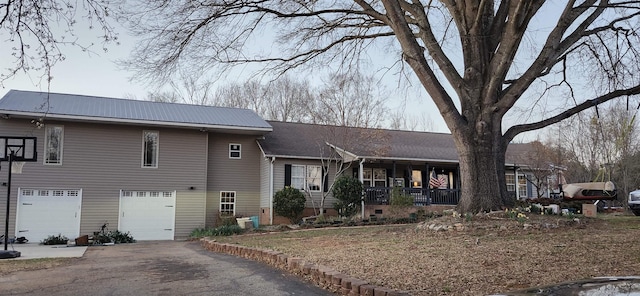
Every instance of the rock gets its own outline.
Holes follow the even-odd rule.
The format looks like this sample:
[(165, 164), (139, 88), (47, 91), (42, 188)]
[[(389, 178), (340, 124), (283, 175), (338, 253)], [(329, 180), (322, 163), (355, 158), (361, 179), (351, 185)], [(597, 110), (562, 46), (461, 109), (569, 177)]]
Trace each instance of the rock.
[(524, 224), (523, 225), (523, 229), (526, 230), (532, 227), (532, 225), (527, 223), (526, 223)]

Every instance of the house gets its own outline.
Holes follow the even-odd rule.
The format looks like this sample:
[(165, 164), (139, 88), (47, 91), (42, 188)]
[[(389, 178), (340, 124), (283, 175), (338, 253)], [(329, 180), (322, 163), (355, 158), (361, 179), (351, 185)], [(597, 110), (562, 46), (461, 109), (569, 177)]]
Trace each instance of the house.
[[(258, 166), (261, 160), (256, 139), (271, 131), (272, 127), (251, 110), (104, 98), (100, 97), (10, 90), (0, 101), (0, 136), (36, 137), (38, 161), (24, 163), (21, 174), (12, 174), (9, 233), (27, 237), (32, 243), (59, 233), (71, 238), (97, 231), (107, 222), (109, 228), (131, 233), (136, 240), (150, 240), (186, 238), (193, 229), (214, 224), (219, 212), (257, 215), (259, 210), (260, 190)], [(0, 195), (6, 197), (6, 187), (2, 187)], [(6, 180), (6, 166), (0, 178)], [(6, 207), (2, 201), (0, 211), (5, 213)]]
[[(307, 197), (307, 215), (317, 214), (321, 208), (331, 213), (334, 201), (330, 187), (341, 174), (351, 174), (361, 180), (366, 188), (363, 215), (385, 215), (393, 186), (399, 186), (414, 198), (414, 205), (436, 207), (457, 205), (460, 193), (459, 161), (452, 137), (448, 134), (265, 121), (251, 110), (129, 100), (77, 95), (11, 90), (0, 101), (0, 144), (3, 137), (28, 137), (36, 139), (37, 162), (17, 163), (22, 172), (13, 174), (11, 182), (9, 232), (16, 236), (24, 236), (34, 242), (59, 233), (71, 238), (97, 231), (105, 224), (111, 229), (129, 232), (138, 240), (183, 239), (195, 228), (216, 226), (220, 215), (258, 216), (261, 225), (286, 222), (273, 214), (273, 195), (280, 189), (290, 186), (304, 190)], [(518, 197), (532, 196), (521, 166), (508, 161), (507, 186), (515, 191), (517, 183)], [(0, 180), (6, 180), (8, 167), (0, 172)], [(0, 196), (6, 196), (7, 187), (1, 187)], [(5, 203), (0, 202), (0, 213), (6, 210)]]
[[(286, 186), (291, 186), (307, 192), (307, 209), (318, 208), (322, 198), (326, 196), (325, 208), (331, 209), (334, 200), (328, 189), (337, 176), (345, 173), (350, 174), (362, 181), (365, 189), (363, 218), (372, 215), (385, 215), (390, 201), (391, 192), (394, 186), (400, 186), (404, 193), (414, 196), (414, 204), (420, 206), (430, 206), (435, 210), (457, 205), (460, 195), (460, 187), (459, 160), (452, 136), (444, 133), (422, 132), (380, 129), (348, 127), (269, 121), (274, 130), (257, 141), (264, 156), (261, 167), (263, 184), (269, 185), (262, 188), (261, 199), (261, 221), (271, 221), (274, 216), (269, 207), (272, 202), (271, 198), (276, 191)], [(506, 174), (508, 190), (520, 199), (533, 197), (530, 171), (522, 163), (517, 164), (511, 159), (518, 159), (530, 152), (528, 144), (517, 144), (508, 148)], [(428, 185), (432, 176), (438, 182), (434, 189)], [(317, 214), (317, 211), (306, 211), (306, 215)], [(275, 223), (286, 222), (276, 218)]]

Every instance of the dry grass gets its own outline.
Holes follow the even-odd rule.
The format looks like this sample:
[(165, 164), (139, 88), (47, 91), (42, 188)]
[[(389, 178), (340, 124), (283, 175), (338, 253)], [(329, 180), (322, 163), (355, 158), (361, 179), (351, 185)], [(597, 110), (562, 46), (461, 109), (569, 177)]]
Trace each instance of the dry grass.
[(465, 229), (458, 231), (435, 231), (417, 228), (417, 224), (307, 230), (217, 238), (222, 242), (228, 242), (280, 251), (314, 263), (329, 266), (341, 272), (374, 284), (409, 292), (413, 295), (483, 295), (598, 276), (637, 275), (640, 271), (640, 217), (626, 216), (604, 216), (594, 219), (581, 219), (578, 223), (568, 219), (551, 216), (530, 215), (530, 219), (524, 222), (533, 226), (525, 230), (522, 222), (496, 215), (492, 217), (473, 217), (470, 221), (464, 218), (443, 217), (426, 222), (427, 224), (450, 225), (461, 223)]
[(13, 272), (20, 271), (24, 271), (46, 269), (55, 267), (60, 266), (65, 266), (71, 264), (74, 260), (74, 258), (43, 258), (41, 259), (36, 259), (16, 260), (8, 259), (0, 260), (0, 276), (9, 274)]

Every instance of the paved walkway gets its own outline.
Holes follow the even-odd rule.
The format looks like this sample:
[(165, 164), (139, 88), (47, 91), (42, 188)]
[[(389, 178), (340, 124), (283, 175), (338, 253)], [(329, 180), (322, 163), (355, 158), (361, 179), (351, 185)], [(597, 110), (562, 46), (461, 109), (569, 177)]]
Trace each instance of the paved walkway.
[[(75, 257), (82, 257), (87, 249), (86, 246), (46, 245), (43, 245), (35, 243), (28, 243), (26, 244), (10, 244), (7, 246), (7, 250), (14, 250), (21, 253), (20, 257), (12, 259), (2, 259), (5, 260), (18, 260), (42, 258)], [(4, 245), (0, 245), (0, 249), (4, 250)]]

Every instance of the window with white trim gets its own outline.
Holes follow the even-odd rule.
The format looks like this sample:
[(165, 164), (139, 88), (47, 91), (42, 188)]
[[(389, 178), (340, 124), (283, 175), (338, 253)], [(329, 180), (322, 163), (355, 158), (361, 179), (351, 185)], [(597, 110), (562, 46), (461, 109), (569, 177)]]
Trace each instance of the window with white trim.
[(310, 165), (306, 167), (307, 171), (306, 178), (306, 184), (309, 191), (316, 192), (320, 192), (322, 187), (322, 167), (317, 165)]
[(363, 186), (368, 187), (387, 187), (387, 176), (386, 169), (382, 168), (364, 168), (363, 171)]
[(62, 164), (63, 132), (63, 126), (55, 125), (45, 125), (45, 151), (44, 164)]
[(235, 215), (235, 210), (236, 192), (234, 191), (221, 191), (220, 194), (220, 208), (219, 210), (221, 215)]
[(231, 143), (233, 144), (229, 144), (229, 158), (232, 159), (241, 159), (241, 144), (235, 144)]
[(143, 136), (142, 167), (151, 168), (158, 168), (158, 158), (159, 136), (159, 131), (143, 131)]
[(303, 165), (291, 165), (291, 187), (294, 188), (301, 190), (304, 190), (305, 184), (306, 167)]
[(518, 179), (518, 185), (519, 195), (518, 195), (520, 198), (527, 197), (527, 181), (525, 176), (519, 176)]
[(513, 174), (507, 174), (505, 175), (507, 191), (510, 192), (515, 192), (515, 175)]

